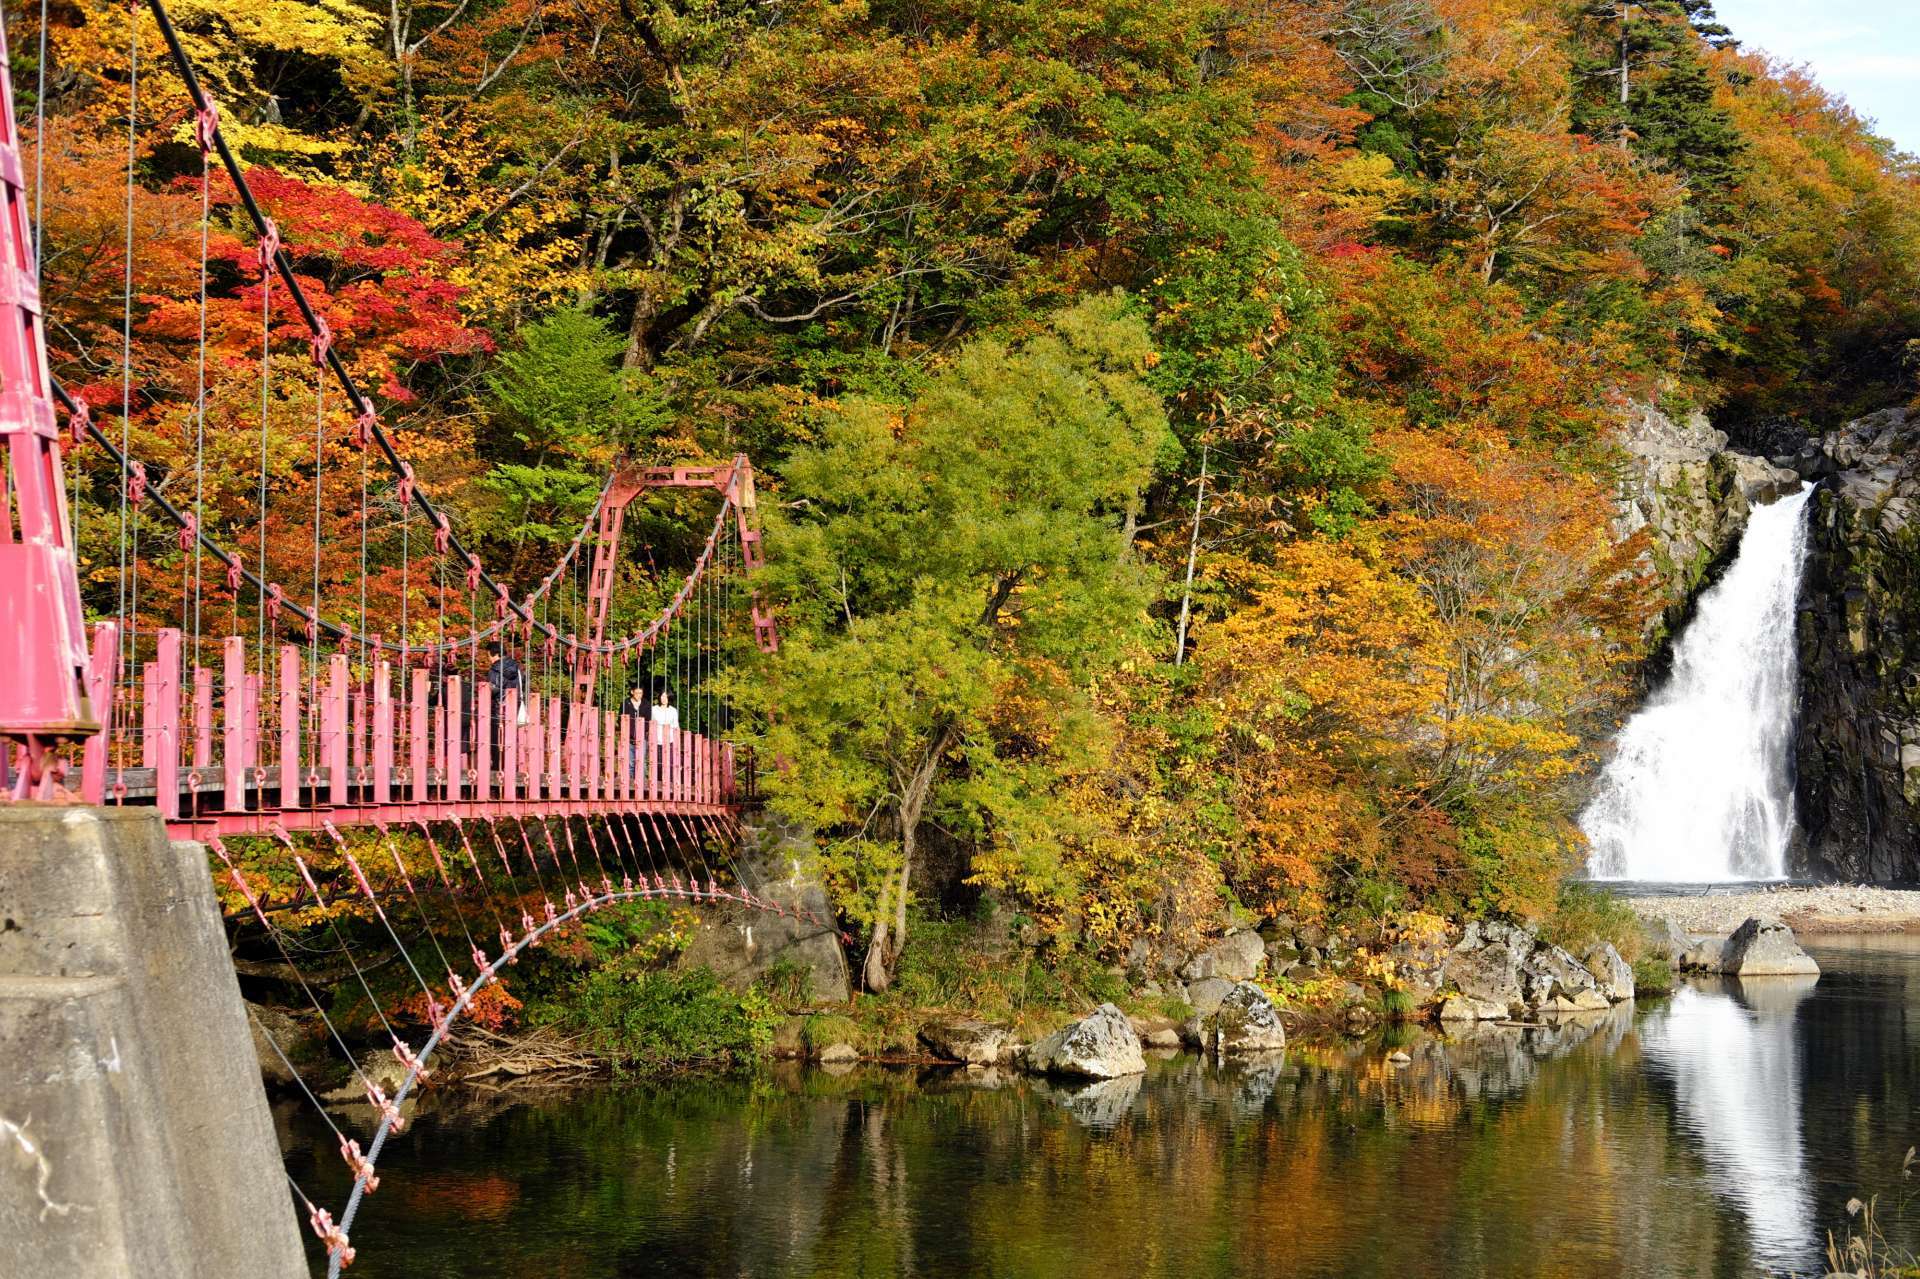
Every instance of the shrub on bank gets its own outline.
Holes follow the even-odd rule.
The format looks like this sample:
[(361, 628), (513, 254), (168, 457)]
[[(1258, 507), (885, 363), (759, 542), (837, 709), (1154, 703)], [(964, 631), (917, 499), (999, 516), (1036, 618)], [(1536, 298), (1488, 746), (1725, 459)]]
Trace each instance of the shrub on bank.
[[(1575, 882), (1562, 885), (1553, 912), (1542, 921), (1541, 936), (1577, 956), (1583, 956), (1598, 942), (1610, 942), (1627, 963), (1635, 966), (1637, 985), (1639, 978), (1638, 962), (1648, 955), (1646, 932), (1642, 921), (1625, 900), (1610, 890)], [(1662, 989), (1671, 989), (1671, 975)]]
[(778, 1018), (771, 1000), (761, 990), (736, 991), (724, 985), (711, 971), (703, 968), (680, 971), (640, 969), (617, 963), (591, 971), (569, 991), (540, 1009), (536, 1019), (578, 1037), (588, 1047), (620, 1068), (663, 1072), (690, 1067), (738, 1067), (766, 1053)]

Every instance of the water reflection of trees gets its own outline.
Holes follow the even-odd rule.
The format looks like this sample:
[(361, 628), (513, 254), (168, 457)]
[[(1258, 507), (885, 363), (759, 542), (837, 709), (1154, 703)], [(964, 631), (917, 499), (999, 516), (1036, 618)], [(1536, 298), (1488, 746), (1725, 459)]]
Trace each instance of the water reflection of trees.
[[(1548, 1027), (1481, 1026), (1447, 1039), (1415, 1030), (1389, 1043), (1297, 1045), (1282, 1055), (1222, 1068), (1189, 1056), (1153, 1061), (1146, 1079), (1080, 1088), (988, 1072), (773, 1072), (753, 1080), (638, 1086), (529, 1101), (487, 1118), (426, 1116), (390, 1156), (388, 1179), (362, 1219), (360, 1273), (568, 1277), (663, 1275), (1082, 1275), (1094, 1268), (1153, 1276), (1744, 1276), (1790, 1257), (1788, 1237), (1835, 1221), (1853, 1170), (1794, 1165), (1787, 1133), (1822, 1124), (1817, 1147), (1897, 1167), (1914, 1067), (1900, 1018), (1905, 978), (1883, 989), (1846, 986), (1786, 1009), (1751, 994), (1737, 1008), (1748, 1038), (1729, 1037), (1687, 1003)], [(1799, 1094), (1804, 1116), (1740, 1138), (1736, 1123)], [(328, 1144), (294, 1160), (302, 1182), (341, 1177)], [(1798, 1020), (1801, 1056), (1782, 1055), (1772, 1027)], [(1749, 1164), (1754, 1146), (1772, 1152), (1765, 1168)], [(1881, 1001), (1869, 1015), (1846, 994)]]

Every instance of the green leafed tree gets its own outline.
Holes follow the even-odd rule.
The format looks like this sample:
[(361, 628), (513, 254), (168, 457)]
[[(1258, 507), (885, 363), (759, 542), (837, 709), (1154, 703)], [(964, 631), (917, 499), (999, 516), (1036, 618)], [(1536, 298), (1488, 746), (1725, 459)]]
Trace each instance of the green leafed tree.
[(1161, 401), (1146, 379), (1154, 357), (1145, 326), (1116, 295), (1063, 310), (1016, 339), (979, 339), (966, 346), (907, 406), (865, 399), (844, 403), (829, 417), (818, 445), (796, 452), (785, 467), (766, 583), (786, 627), (779, 656), (733, 692), (764, 718), (766, 752), (783, 762), (770, 783), (777, 808), (835, 834), (826, 851), (850, 909), (872, 929), (863, 975), (869, 989), (885, 989), (903, 943), (920, 829), (934, 811), (951, 829), (1019, 819), (1006, 805), (1046, 805), (1046, 796), (1010, 781), (1020, 771), (1019, 720), (1046, 717), (1049, 729), (1079, 721), (1087, 680), (1143, 622), (1152, 584), (1130, 549), (1130, 519), (1171, 438)]
[(497, 460), (486, 475), (487, 485), (503, 499), (500, 535), (516, 543), (563, 541), (571, 537), (592, 506), (608, 468), (618, 457), (639, 455), (670, 417), (650, 378), (620, 366), (624, 342), (602, 319), (582, 309), (559, 310), (524, 328), (520, 345), (502, 355), (488, 376), (498, 437), (493, 443)]

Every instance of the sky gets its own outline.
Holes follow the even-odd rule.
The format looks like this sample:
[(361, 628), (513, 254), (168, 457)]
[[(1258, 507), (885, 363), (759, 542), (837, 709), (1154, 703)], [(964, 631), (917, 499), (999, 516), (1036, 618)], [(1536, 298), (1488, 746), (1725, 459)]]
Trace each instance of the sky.
[(1920, 0), (1715, 0), (1716, 13), (1746, 50), (1760, 49), (1782, 60), (1807, 65), (1822, 86), (1844, 97), (1858, 114), (1875, 122), (1875, 132), (1892, 139), (1901, 150), (1920, 155)]

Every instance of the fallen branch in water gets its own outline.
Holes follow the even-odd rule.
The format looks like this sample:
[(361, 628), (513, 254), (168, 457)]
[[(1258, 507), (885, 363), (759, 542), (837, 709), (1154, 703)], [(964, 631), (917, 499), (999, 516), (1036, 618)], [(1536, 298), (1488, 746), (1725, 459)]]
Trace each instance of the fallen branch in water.
[(464, 1082), (499, 1076), (517, 1077), (563, 1072), (597, 1072), (604, 1068), (603, 1060), (582, 1047), (577, 1041), (548, 1026), (523, 1033), (505, 1034), (468, 1023), (457, 1028), (447, 1047), (457, 1062), (458, 1078)]

